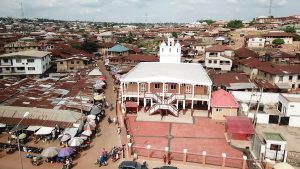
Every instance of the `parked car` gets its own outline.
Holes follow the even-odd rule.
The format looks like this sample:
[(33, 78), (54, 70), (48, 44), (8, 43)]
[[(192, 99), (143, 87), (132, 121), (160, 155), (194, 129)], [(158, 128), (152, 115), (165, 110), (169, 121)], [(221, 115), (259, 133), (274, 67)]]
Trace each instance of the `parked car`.
[(147, 169), (143, 167), (142, 166), (139, 162), (133, 161), (125, 161), (121, 162), (118, 168), (119, 169)]

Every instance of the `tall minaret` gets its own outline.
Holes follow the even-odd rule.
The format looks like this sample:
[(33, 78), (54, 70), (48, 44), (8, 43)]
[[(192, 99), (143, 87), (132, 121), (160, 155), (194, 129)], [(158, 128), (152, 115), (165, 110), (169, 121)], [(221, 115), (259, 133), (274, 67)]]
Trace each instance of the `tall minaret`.
[(168, 38), (168, 43), (162, 42), (160, 45), (160, 52), (159, 50), (160, 62), (163, 63), (180, 63), (181, 61), (181, 46), (178, 41), (175, 45), (174, 38)]

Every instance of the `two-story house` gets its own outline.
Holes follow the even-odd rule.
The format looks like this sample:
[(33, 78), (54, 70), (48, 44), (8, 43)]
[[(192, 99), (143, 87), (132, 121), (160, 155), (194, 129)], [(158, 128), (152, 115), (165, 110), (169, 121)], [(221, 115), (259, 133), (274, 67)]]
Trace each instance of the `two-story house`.
[(264, 37), (258, 36), (246, 36), (245, 38), (246, 46), (250, 48), (263, 48), (265, 47), (265, 43), (266, 39)]
[(47, 70), (50, 68), (50, 63), (51, 59), (50, 56), (50, 52), (36, 51), (23, 51), (21, 52), (10, 53), (6, 54), (0, 55), (0, 75), (6, 76), (13, 75), (41, 75)]
[(258, 68), (257, 78), (262, 79), (264, 79), (277, 86), (278, 86), (278, 88), (284, 91), (285, 90), (291, 90), (298, 89), (300, 86), (300, 66), (298, 65), (278, 65), (270, 64), (269, 66), (265, 66), (259, 67)]
[(232, 49), (230, 47), (221, 45), (216, 45), (205, 49), (205, 67), (211, 69), (219, 70), (224, 71), (230, 71), (232, 66), (232, 58), (234, 53)]
[(266, 39), (266, 44), (272, 44), (273, 40), (277, 39), (279, 38), (284, 40), (284, 44), (293, 44), (293, 38), (292, 34), (282, 31), (271, 31), (267, 33), (262, 36)]

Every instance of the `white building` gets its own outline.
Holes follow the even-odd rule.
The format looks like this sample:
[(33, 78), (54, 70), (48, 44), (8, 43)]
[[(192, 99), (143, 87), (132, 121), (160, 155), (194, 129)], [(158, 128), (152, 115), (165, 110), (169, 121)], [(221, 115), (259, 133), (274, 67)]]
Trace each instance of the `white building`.
[(130, 107), (135, 109), (133, 110), (139, 112), (142, 104), (148, 115), (152, 115), (158, 112), (167, 112), (177, 117), (181, 114), (181, 110), (193, 111), (198, 105), (206, 106), (209, 111), (210, 107), (211, 89), (212, 82), (206, 72), (200, 64), (186, 63), (181, 63), (181, 48), (179, 43), (174, 44), (174, 38), (168, 38), (168, 46), (164, 41), (160, 46), (160, 62), (143, 62), (138, 64), (120, 79), (121, 85), (121, 99), (122, 105), (126, 108), (125, 112), (129, 112)]
[(265, 44), (265, 38), (259, 37), (251, 37), (247, 38), (247, 47), (252, 48), (264, 48)]
[(174, 38), (168, 38), (168, 43), (166, 44), (165, 42), (161, 43), (160, 48), (159, 54), (160, 58), (160, 62), (163, 63), (180, 63), (181, 61), (181, 46), (178, 41), (175, 45)]
[(284, 116), (300, 116), (300, 111), (299, 113), (300, 105), (300, 95), (298, 94), (290, 95), (292, 94), (280, 94), (277, 108)]
[(50, 52), (36, 51), (21, 51), (23, 52), (18, 52), (0, 55), (0, 75), (40, 75), (44, 73), (49, 67), (50, 69), (50, 63), (51, 59), (50, 56)]
[(209, 48), (205, 49), (205, 67), (208, 68), (225, 71), (230, 71), (232, 66), (232, 58), (234, 53), (232, 49), (226, 46), (220, 45), (216, 45)]

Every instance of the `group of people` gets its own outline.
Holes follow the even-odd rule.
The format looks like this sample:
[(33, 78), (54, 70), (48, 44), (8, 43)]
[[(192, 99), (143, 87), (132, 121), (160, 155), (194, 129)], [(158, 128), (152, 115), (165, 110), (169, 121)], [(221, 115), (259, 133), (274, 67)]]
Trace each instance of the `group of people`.
[(163, 161), (165, 165), (168, 163), (168, 165), (171, 165), (171, 161), (170, 154), (166, 155), (163, 156)]
[(109, 157), (109, 153), (103, 148), (101, 155), (100, 156), (98, 160), (97, 158), (97, 164), (98, 162), (99, 166), (102, 166), (107, 165), (107, 161)]

